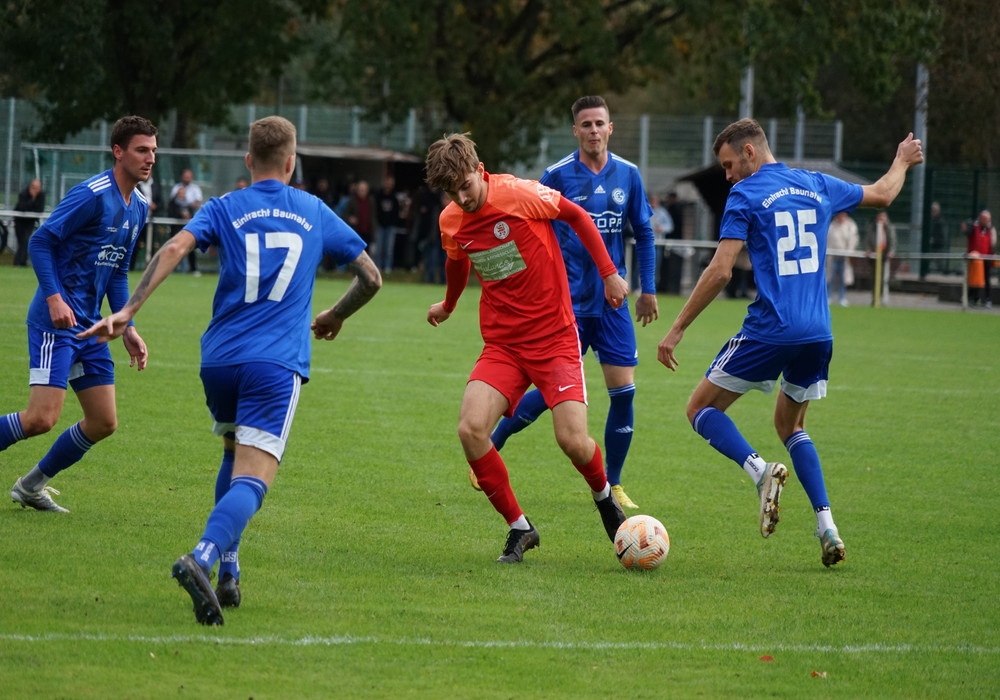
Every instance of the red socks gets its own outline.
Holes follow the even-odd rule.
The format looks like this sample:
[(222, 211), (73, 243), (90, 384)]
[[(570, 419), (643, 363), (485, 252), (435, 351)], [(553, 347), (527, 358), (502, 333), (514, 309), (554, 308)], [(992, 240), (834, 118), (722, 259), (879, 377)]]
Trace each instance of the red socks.
[(495, 509), (504, 517), (506, 522), (510, 524), (517, 520), (523, 513), (519, 506), (511, 488), (507, 469), (499, 453), (494, 446), (482, 458), (468, 461), (483, 491)]

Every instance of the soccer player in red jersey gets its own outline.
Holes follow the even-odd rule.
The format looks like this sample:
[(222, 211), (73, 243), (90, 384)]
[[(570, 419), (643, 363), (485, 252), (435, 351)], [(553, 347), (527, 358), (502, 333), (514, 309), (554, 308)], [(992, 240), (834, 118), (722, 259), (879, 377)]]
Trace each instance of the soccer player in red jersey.
[(480, 324), (484, 347), (467, 384), (460, 411), (458, 431), (465, 455), (484, 493), (511, 528), (499, 563), (521, 562), (525, 551), (539, 545), (539, 534), (524, 515), (513, 493), (505, 464), (489, 438), (500, 415), (509, 415), (531, 383), (540, 389), (551, 410), (556, 441), (588, 483), (610, 540), (625, 517), (605, 476), (601, 449), (587, 432), (586, 390), (579, 342), (563, 257), (551, 221), (563, 220), (575, 230), (597, 264), (605, 286), (605, 296), (614, 307), (622, 305), (629, 287), (616, 269), (590, 216), (580, 207), (539, 182), (486, 172), (468, 135), (452, 134), (431, 145), (426, 160), (426, 181), (431, 187), (442, 189), (452, 202), (440, 214), (442, 244), (446, 253), (446, 299), (431, 306), (426, 319), (435, 327), (450, 317), (473, 269), (481, 283)]

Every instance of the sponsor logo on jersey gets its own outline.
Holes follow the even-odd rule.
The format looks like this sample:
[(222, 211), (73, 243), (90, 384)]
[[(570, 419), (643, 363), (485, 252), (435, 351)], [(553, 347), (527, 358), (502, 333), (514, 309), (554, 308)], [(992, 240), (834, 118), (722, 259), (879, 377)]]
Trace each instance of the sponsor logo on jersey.
[(115, 266), (127, 255), (127, 248), (122, 246), (104, 245), (101, 249), (97, 256), (96, 266)]
[(600, 183), (594, 191), (594, 194), (605, 194), (606, 192), (601, 184)]
[(510, 228), (505, 222), (501, 221), (494, 226), (493, 232), (495, 237), (499, 240), (505, 240), (510, 234)]
[(516, 242), (512, 240), (490, 249), (468, 253), (473, 265), (483, 281), (495, 281), (505, 279), (526, 269), (526, 264), (517, 247)]

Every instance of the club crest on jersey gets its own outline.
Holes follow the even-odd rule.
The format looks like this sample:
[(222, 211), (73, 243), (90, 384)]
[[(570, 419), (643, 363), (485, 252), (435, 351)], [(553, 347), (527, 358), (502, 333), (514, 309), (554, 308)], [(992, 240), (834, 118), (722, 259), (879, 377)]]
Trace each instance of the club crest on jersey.
[(499, 240), (503, 240), (507, 238), (510, 234), (510, 228), (505, 222), (501, 221), (494, 226), (494, 236)]
[(611, 196), (613, 201), (617, 204), (621, 204), (625, 202), (626, 197), (625, 192), (622, 188), (615, 188), (612, 192)]

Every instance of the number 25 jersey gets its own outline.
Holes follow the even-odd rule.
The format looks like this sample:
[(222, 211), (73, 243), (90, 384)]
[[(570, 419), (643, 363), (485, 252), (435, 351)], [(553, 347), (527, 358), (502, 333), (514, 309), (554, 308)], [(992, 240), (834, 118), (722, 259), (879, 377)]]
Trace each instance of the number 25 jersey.
[(777, 345), (797, 344), (832, 339), (826, 284), (825, 263), (828, 227), (833, 216), (840, 211), (851, 211), (862, 201), (862, 187), (819, 172), (788, 168), (783, 162), (762, 165), (757, 172), (734, 185), (728, 197), (720, 229), (720, 238), (745, 240), (758, 292), (756, 300), (749, 306), (742, 332), (750, 338)]

